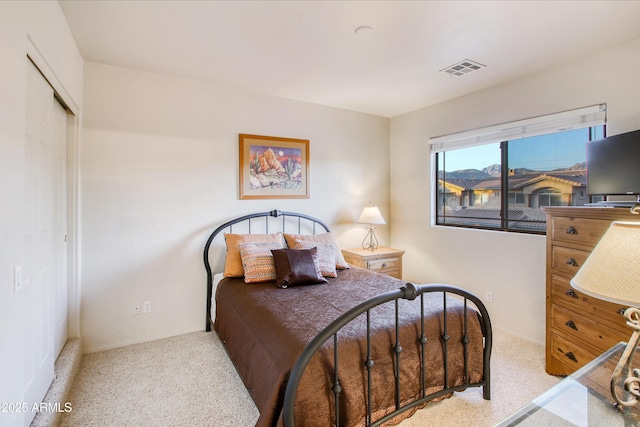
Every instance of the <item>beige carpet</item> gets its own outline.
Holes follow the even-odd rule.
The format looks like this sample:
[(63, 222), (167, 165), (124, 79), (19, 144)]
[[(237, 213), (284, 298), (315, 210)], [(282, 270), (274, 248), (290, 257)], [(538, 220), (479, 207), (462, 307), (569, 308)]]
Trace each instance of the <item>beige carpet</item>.
[[(253, 426), (258, 416), (257, 410), (217, 337), (214, 333), (197, 332), (83, 356), (79, 372), (69, 397), (73, 412), (63, 414), (59, 426), (65, 426)], [(442, 402), (430, 404), (399, 425), (403, 427), (432, 426), (492, 426), (556, 383), (559, 379), (544, 373), (544, 351), (542, 347), (495, 330), (492, 364), (492, 401), (482, 400), (481, 389), (470, 389)]]

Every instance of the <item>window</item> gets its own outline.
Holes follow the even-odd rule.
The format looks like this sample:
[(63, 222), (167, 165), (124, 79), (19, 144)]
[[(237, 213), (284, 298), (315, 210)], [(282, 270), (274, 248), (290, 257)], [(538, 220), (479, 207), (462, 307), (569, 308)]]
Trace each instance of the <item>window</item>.
[(509, 205), (523, 205), (525, 204), (525, 200), (524, 193), (520, 190), (509, 190), (508, 195), (509, 199), (508, 201)]
[(586, 141), (604, 138), (605, 128), (606, 108), (602, 105), (556, 114), (459, 134), (430, 139), (435, 157), (434, 189), (435, 223), (441, 225), (539, 233), (546, 231), (546, 218), (541, 208), (547, 206), (580, 206), (590, 201), (586, 191)]
[(540, 207), (547, 206), (563, 206), (561, 198), (562, 193), (558, 190), (553, 188), (547, 188), (540, 191), (537, 195), (538, 199), (538, 203)]

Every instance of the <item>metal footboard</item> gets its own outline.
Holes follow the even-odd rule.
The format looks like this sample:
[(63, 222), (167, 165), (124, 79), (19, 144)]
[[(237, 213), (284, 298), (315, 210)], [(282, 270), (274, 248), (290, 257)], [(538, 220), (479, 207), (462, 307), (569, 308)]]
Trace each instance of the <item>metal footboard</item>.
[[(483, 398), (490, 400), (490, 361), (492, 342), (492, 332), (489, 316), (485, 306), (476, 296), (461, 288), (444, 284), (417, 285), (407, 283), (400, 288), (371, 298), (346, 312), (320, 332), (307, 346), (294, 366), (287, 384), (284, 400), (283, 418), (285, 427), (295, 427), (294, 412), (294, 405), (298, 387), (305, 369), (316, 352), (327, 340), (333, 339), (334, 367), (334, 375), (332, 387), (335, 411), (335, 425), (340, 426), (340, 394), (342, 390), (338, 373), (338, 357), (339, 331), (360, 315), (366, 314), (367, 334), (367, 358), (363, 362), (363, 369), (367, 369), (367, 409), (365, 426), (379, 426), (402, 413), (444, 395), (471, 387), (483, 387)], [(464, 351), (464, 383), (458, 386), (449, 385), (448, 360), (448, 343), (450, 339), (445, 315), (442, 334), (444, 369), (444, 389), (428, 394), (425, 382), (426, 358), (425, 349), (427, 340), (424, 328), (425, 319), (424, 306), (424, 294), (442, 292), (445, 313), (447, 309), (447, 294), (461, 296), (464, 306), (463, 335), (462, 339)], [(370, 310), (375, 307), (395, 300), (395, 344), (393, 348), (395, 360), (395, 410), (382, 418), (373, 421), (371, 400), (373, 384), (371, 378), (371, 373), (376, 361), (371, 359), (371, 349)], [(419, 398), (403, 406), (400, 397), (400, 369), (402, 349), (399, 340), (399, 317), (398, 300), (403, 299), (412, 301), (419, 297), (421, 305), (421, 334), (420, 338), (421, 394)], [(468, 368), (468, 348), (470, 339), (467, 332), (468, 321), (467, 316), (470, 301), (477, 310), (471, 312), (474, 316), (479, 312), (482, 331), (484, 336), (483, 351), (483, 379), (479, 382), (470, 382)]]

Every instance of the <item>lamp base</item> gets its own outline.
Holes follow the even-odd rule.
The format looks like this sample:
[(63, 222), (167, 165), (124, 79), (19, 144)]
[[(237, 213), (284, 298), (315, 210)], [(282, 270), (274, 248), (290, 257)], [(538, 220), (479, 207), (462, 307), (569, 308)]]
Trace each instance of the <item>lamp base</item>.
[(371, 225), (365, 228), (369, 231), (363, 240), (362, 245), (362, 249), (374, 251), (378, 246), (378, 241), (375, 235), (374, 231), (375, 227)]
[[(624, 315), (627, 320), (627, 325), (633, 328), (634, 330), (616, 367), (612, 376), (610, 385), (612, 395), (617, 404), (623, 407), (628, 407), (636, 405), (640, 396), (640, 369), (632, 369), (631, 364), (640, 339), (640, 309), (634, 307), (630, 307), (625, 311)], [(624, 391), (624, 396), (619, 396), (618, 389), (620, 385)]]

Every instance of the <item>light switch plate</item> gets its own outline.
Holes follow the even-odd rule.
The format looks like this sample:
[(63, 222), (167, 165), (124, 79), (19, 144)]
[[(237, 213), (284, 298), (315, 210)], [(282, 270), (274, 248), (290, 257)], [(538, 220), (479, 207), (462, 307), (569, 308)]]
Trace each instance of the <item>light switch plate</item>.
[(21, 292), (23, 283), (22, 282), (22, 266), (15, 266), (14, 269), (14, 293), (17, 294)]

